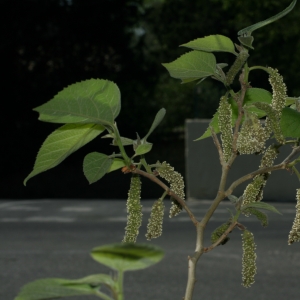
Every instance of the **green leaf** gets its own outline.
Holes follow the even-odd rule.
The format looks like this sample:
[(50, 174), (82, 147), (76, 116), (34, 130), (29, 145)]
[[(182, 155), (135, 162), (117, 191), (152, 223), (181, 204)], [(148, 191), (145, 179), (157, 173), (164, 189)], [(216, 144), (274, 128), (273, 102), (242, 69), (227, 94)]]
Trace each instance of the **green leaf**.
[(300, 138), (300, 113), (295, 110), (287, 107), (283, 109), (281, 118), (280, 123), (282, 134), (286, 137), (296, 138)]
[(138, 145), (136, 149), (135, 150), (135, 155), (133, 156), (142, 155), (151, 151), (153, 144), (149, 143), (144, 144)]
[(24, 186), (29, 179), (38, 174), (48, 170), (56, 166), (60, 163), (71, 154), (92, 140), (104, 131), (105, 129), (103, 126), (94, 124), (67, 124), (57, 129), (48, 136), (42, 145), (37, 155), (33, 170), (24, 180)]
[(94, 183), (100, 179), (107, 173), (110, 168), (113, 161), (107, 155), (100, 153), (96, 152), (92, 152), (92, 153), (87, 154), (84, 159), (83, 166), (84, 175), (85, 175), (90, 184)]
[(92, 295), (96, 293), (93, 287), (86, 283), (78, 284), (74, 284), (73, 280), (62, 279), (58, 278), (50, 278), (48, 279), (43, 279), (34, 281), (23, 286), (20, 293), (18, 295), (14, 300), (48, 300), (60, 298), (65, 297), (85, 295)]
[(161, 122), (163, 119), (166, 113), (166, 111), (163, 107), (162, 109), (160, 109), (156, 115), (154, 120), (147, 134), (142, 140), (146, 141), (149, 136)]
[(250, 26), (243, 29), (238, 32), (238, 35), (241, 36), (241, 35), (246, 36), (250, 36), (253, 31), (264, 26), (276, 21), (277, 20), (283, 17), (289, 13), (294, 7), (297, 1), (298, 0), (293, 0), (293, 1), (286, 9), (274, 16)]
[(118, 158), (114, 158), (110, 167), (108, 171), (106, 172), (108, 173), (116, 170), (121, 168), (125, 166), (125, 164), (124, 160)]
[(254, 113), (260, 118), (264, 117), (266, 114), (264, 111), (260, 110), (255, 107), (250, 105), (256, 102), (260, 102), (264, 103), (271, 104), (272, 99), (272, 95), (269, 91), (259, 88), (251, 88), (247, 90), (244, 101), (244, 106), (248, 106), (248, 111)]
[(248, 208), (254, 208), (268, 210), (278, 214), (281, 214), (275, 207), (271, 205), (264, 202), (252, 202), (244, 206), (242, 206), (242, 210), (246, 210)]
[(251, 49), (255, 49), (252, 46), (253, 40), (254, 42), (254, 37), (252, 36), (244, 36), (246, 37), (241, 36), (239, 37), (238, 38), (238, 39), (241, 43), (242, 44)]
[[(133, 142), (135, 142), (131, 139), (123, 137), (120, 137), (121, 141), (123, 146), (132, 145), (133, 145)], [(113, 140), (112, 145), (117, 146), (118, 146), (116, 142), (115, 141), (115, 136), (112, 132), (112, 134), (107, 134), (101, 137), (104, 138), (112, 138)]]
[(221, 35), (211, 35), (203, 38), (199, 38), (182, 45), (181, 46), (189, 48), (196, 50), (199, 50), (207, 52), (229, 52), (234, 54), (237, 55), (235, 51), (234, 43), (228, 37)]
[(215, 56), (211, 53), (200, 51), (191, 51), (181, 56), (174, 61), (170, 63), (166, 63), (162, 64), (169, 72), (171, 77), (177, 78), (183, 81), (187, 79), (192, 80), (192, 79), (196, 80), (201, 78), (211, 76), (215, 74), (216, 68), (216, 61)]
[(121, 107), (120, 100), (120, 92), (116, 84), (107, 80), (95, 79), (88, 80), (73, 84), (64, 89), (56, 95), (53, 99), (34, 109), (36, 111), (40, 113), (39, 120), (44, 121), (58, 123), (92, 123), (110, 125), (114, 123), (114, 119), (118, 116)]
[(75, 280), (70, 281), (69, 285), (83, 284), (87, 284), (93, 287), (97, 287), (103, 284), (113, 289), (115, 285), (115, 281), (113, 280), (111, 276), (104, 274), (94, 274), (83, 278)]
[(96, 261), (115, 270), (122, 271), (134, 270), (143, 269), (148, 267), (159, 262), (164, 256), (164, 252), (159, 247), (151, 245), (145, 244), (141, 244), (124, 243), (120, 244), (114, 244), (97, 247), (92, 250), (91, 255)]
[[(260, 110), (253, 106), (251, 105), (256, 102), (261, 102), (270, 104), (272, 100), (272, 95), (269, 91), (259, 88), (249, 88), (246, 92), (244, 100), (244, 106), (247, 106), (248, 111), (251, 112), (256, 113), (259, 118), (263, 118), (266, 114), (264, 111)], [(238, 110), (236, 102), (231, 98), (230, 97), (229, 102), (231, 104), (232, 114), (232, 126), (234, 126), (236, 119), (237, 121), (238, 114)], [(216, 112), (213, 117), (210, 123), (210, 126), (214, 129), (215, 133), (219, 133), (220, 132), (218, 124), (218, 112)], [(204, 132), (204, 134), (194, 141), (196, 141), (201, 140), (211, 136), (211, 132), (209, 128)]]

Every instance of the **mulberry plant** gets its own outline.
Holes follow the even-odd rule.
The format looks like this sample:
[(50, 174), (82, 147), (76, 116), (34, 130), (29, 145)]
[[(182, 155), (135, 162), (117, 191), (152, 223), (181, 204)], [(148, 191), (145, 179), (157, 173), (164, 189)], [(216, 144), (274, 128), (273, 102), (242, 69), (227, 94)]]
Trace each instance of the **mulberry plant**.
[[(243, 254), (241, 264), (242, 274), (241, 281), (243, 286), (247, 288), (254, 284), (256, 271), (256, 246), (253, 233), (239, 221), (241, 215), (257, 219), (263, 227), (268, 225), (267, 215), (261, 210), (268, 210), (279, 214), (275, 207), (263, 201), (263, 191), (273, 171), (290, 170), (300, 179), (300, 174), (295, 166), (300, 162), (300, 119), (299, 98), (289, 96), (283, 77), (275, 67), (253, 66), (249, 63), (254, 40), (252, 32), (281, 18), (290, 12), (298, 0), (294, 0), (286, 9), (274, 16), (241, 30), (237, 33), (239, 44), (234, 44), (232, 40), (222, 35), (212, 35), (197, 39), (181, 45), (191, 50), (172, 62), (163, 64), (172, 77), (179, 79), (184, 83), (195, 81), (199, 83), (210, 76), (225, 88), (225, 94), (220, 98), (219, 106), (206, 131), (197, 141), (211, 137), (218, 153), (222, 172), (217, 193), (205, 215), (200, 219), (189, 205), (189, 201), (185, 197), (183, 177), (163, 158), (158, 157), (161, 161), (148, 163), (146, 157), (153, 147), (148, 138), (165, 116), (166, 110), (163, 108), (158, 111), (147, 134), (142, 139), (138, 134), (135, 140), (121, 136), (116, 121), (121, 109), (120, 92), (116, 84), (110, 81), (101, 79), (92, 79), (73, 84), (61, 91), (50, 101), (34, 109), (39, 113), (39, 119), (43, 121), (64, 124), (48, 136), (39, 151), (32, 171), (25, 180), (25, 184), (32, 177), (56, 166), (68, 156), (101, 134), (103, 138), (109, 138), (117, 150), (109, 154), (94, 152), (87, 154), (83, 161), (83, 172), (90, 184), (99, 180), (107, 173), (118, 171), (132, 175), (127, 202), (127, 224), (123, 241), (124, 246), (131, 245), (137, 241), (142, 219), (141, 194), (142, 180), (150, 180), (162, 188), (162, 193), (153, 204), (147, 227), (146, 239), (151, 240), (163, 236), (163, 223), (165, 206), (170, 208), (169, 217), (175, 217), (184, 209), (193, 223), (197, 234), (195, 251), (188, 257), (188, 276), (185, 294), (177, 299), (192, 300), (196, 280), (196, 266), (199, 259), (220, 245), (230, 244), (229, 235), (234, 229), (242, 230), (242, 246)], [(231, 201), (233, 209), (228, 216), (228, 221), (217, 227), (211, 234), (211, 245), (204, 245), (204, 233), (208, 223), (219, 205), (226, 197)], [(232, 182), (228, 182), (228, 174), (236, 159), (242, 155), (257, 155), (261, 157), (260, 163), (255, 170)], [(297, 202), (295, 219), (288, 237), (288, 244), (300, 241), (300, 193), (298, 188), (296, 196)], [(250, 79), (257, 72), (267, 72), (270, 85), (270, 91), (250, 85)], [(227, 64), (222, 62), (217, 63), (214, 52), (224, 52), (235, 57), (234, 64), (225, 71)], [(291, 149), (290, 154), (281, 162), (275, 161), (283, 146)], [(123, 299), (119, 290), (110, 296), (99, 293), (95, 295), (103, 299)], [(244, 182), (249, 182), (242, 195), (234, 195), (234, 189)], [(43, 299), (47, 298), (26, 298), (19, 295), (18, 300)]]

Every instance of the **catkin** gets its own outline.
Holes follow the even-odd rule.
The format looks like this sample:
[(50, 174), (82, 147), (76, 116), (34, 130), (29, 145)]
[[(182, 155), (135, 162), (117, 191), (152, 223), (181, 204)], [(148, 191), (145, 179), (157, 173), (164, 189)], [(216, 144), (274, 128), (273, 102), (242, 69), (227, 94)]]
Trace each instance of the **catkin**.
[(290, 245), (295, 242), (299, 242), (300, 240), (300, 189), (297, 189), (296, 196), (297, 203), (296, 206), (296, 214), (295, 218), (293, 222), (292, 228), (289, 234), (288, 240), (288, 244)]
[(234, 79), (238, 73), (242, 68), (247, 60), (249, 56), (248, 52), (246, 49), (242, 49), (240, 53), (238, 55), (235, 61), (229, 70), (226, 75), (226, 83), (228, 86), (232, 84), (234, 80)]
[[(263, 175), (258, 175), (256, 176), (255, 176), (252, 182), (248, 184), (243, 194), (243, 206), (245, 206), (253, 202), (261, 201), (262, 197), (263, 197), (262, 190), (265, 184), (265, 180)], [(250, 214), (245, 214), (248, 215)]]
[(139, 229), (142, 223), (142, 205), (140, 204), (141, 186), (141, 181), (139, 176), (134, 173), (131, 179), (130, 188), (128, 193), (127, 206), (127, 225), (125, 229), (125, 235), (123, 239), (123, 243), (135, 243), (139, 232)]
[[(170, 183), (170, 189), (178, 196), (183, 200), (185, 199), (184, 186), (184, 181), (182, 175), (174, 170), (174, 168), (169, 164), (165, 162), (163, 162), (160, 167), (159, 166), (156, 170), (159, 174), (159, 176), (163, 178), (169, 183)], [(170, 218), (175, 216), (179, 214), (182, 210), (182, 206), (174, 199), (172, 199), (172, 205), (170, 211), (170, 215), (169, 213)]]
[(240, 154), (252, 154), (256, 152), (259, 152), (264, 149), (267, 136), (263, 127), (262, 126), (260, 121), (256, 115), (251, 113), (246, 113), (246, 119), (243, 124), (237, 140), (237, 149)]
[(257, 257), (255, 251), (256, 247), (253, 234), (249, 231), (245, 229), (242, 235), (242, 247), (243, 251), (242, 262), (242, 285), (247, 288), (249, 287), (255, 282), (254, 277), (256, 273), (257, 270), (256, 265), (256, 259)]
[(223, 96), (221, 98), (218, 110), (218, 124), (221, 134), (222, 146), (223, 150), (224, 160), (227, 162), (231, 156), (232, 152), (232, 143), (233, 139), (232, 126), (232, 114), (231, 105), (227, 102), (227, 97)]
[(157, 238), (162, 235), (162, 229), (164, 213), (164, 203), (162, 198), (161, 198), (157, 200), (156, 200), (153, 205), (151, 211), (150, 217), (148, 221), (146, 237), (148, 241), (154, 238)]

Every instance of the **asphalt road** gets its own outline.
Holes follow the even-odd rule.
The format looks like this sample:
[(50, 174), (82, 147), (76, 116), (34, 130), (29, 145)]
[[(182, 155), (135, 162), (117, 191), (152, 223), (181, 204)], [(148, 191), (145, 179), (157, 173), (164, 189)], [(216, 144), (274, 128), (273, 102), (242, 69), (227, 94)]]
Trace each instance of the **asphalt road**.
[[(93, 247), (122, 241), (126, 219), (125, 201), (103, 200), (99, 201), (83, 200), (79, 201), (37, 200), (35, 201), (0, 201), (0, 300), (13, 300), (23, 284), (36, 279), (49, 277), (72, 278), (79, 278), (92, 274), (109, 272), (109, 270), (91, 259), (88, 253)], [(257, 256), (258, 272), (255, 285), (247, 289), (241, 286), (241, 232), (237, 230), (233, 231), (229, 242), (204, 255), (199, 262), (197, 272), (197, 280), (194, 299), (224, 300), (228, 299), (259, 300), (300, 299), (300, 243), (287, 246), (287, 239), (295, 214), (295, 203), (273, 203), (284, 214), (280, 216), (269, 212), (270, 225), (263, 229), (255, 219), (242, 217), (242, 223), (254, 233), (257, 246)], [(193, 253), (195, 246), (195, 229), (184, 212), (174, 219), (169, 219), (166, 212), (163, 237), (152, 242), (165, 250), (166, 256), (160, 263), (145, 270), (125, 273), (125, 300), (181, 300), (184, 295), (187, 271), (187, 256)], [(209, 245), (209, 233), (228, 218), (227, 208), (231, 204), (224, 202), (216, 212), (207, 229), (206, 244)], [(211, 201), (200, 200), (190, 202), (190, 206), (199, 218), (204, 214)], [(152, 201), (143, 201), (144, 209), (144, 221), (138, 242), (146, 242), (144, 235)], [(91, 300), (97, 298), (84, 296), (66, 298), (76, 300), (84, 299)]]

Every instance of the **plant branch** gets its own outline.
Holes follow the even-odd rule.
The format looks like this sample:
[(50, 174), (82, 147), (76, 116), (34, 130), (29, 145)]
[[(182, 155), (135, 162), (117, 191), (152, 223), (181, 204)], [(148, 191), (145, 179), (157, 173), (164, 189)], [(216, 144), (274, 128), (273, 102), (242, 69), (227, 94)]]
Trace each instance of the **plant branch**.
[(98, 290), (95, 290), (95, 294), (96, 296), (105, 300), (114, 300), (112, 298)]
[(300, 146), (294, 148), (290, 154), (284, 159), (282, 163), (269, 167), (262, 168), (255, 171), (247, 174), (233, 182), (230, 186), (225, 192), (225, 197), (227, 197), (232, 194), (233, 190), (242, 183), (258, 175), (266, 173), (270, 173), (270, 172), (283, 169), (287, 169), (293, 167), (296, 163), (300, 162), (297, 159), (292, 162), (291, 162), (294, 157), (300, 152)]
[(209, 126), (214, 143), (217, 149), (219, 154), (220, 163), (223, 167), (224, 163), (224, 157), (221, 145), (217, 136), (212, 126)]
[(157, 184), (163, 188), (167, 193), (169, 195), (175, 199), (185, 210), (188, 214), (194, 225), (197, 226), (198, 222), (196, 218), (189, 208), (184, 200), (182, 199), (176, 194), (165, 184), (162, 181), (152, 174), (150, 174), (144, 171), (137, 169), (131, 171), (133, 172), (131, 173), (135, 173), (145, 177), (149, 179)]

